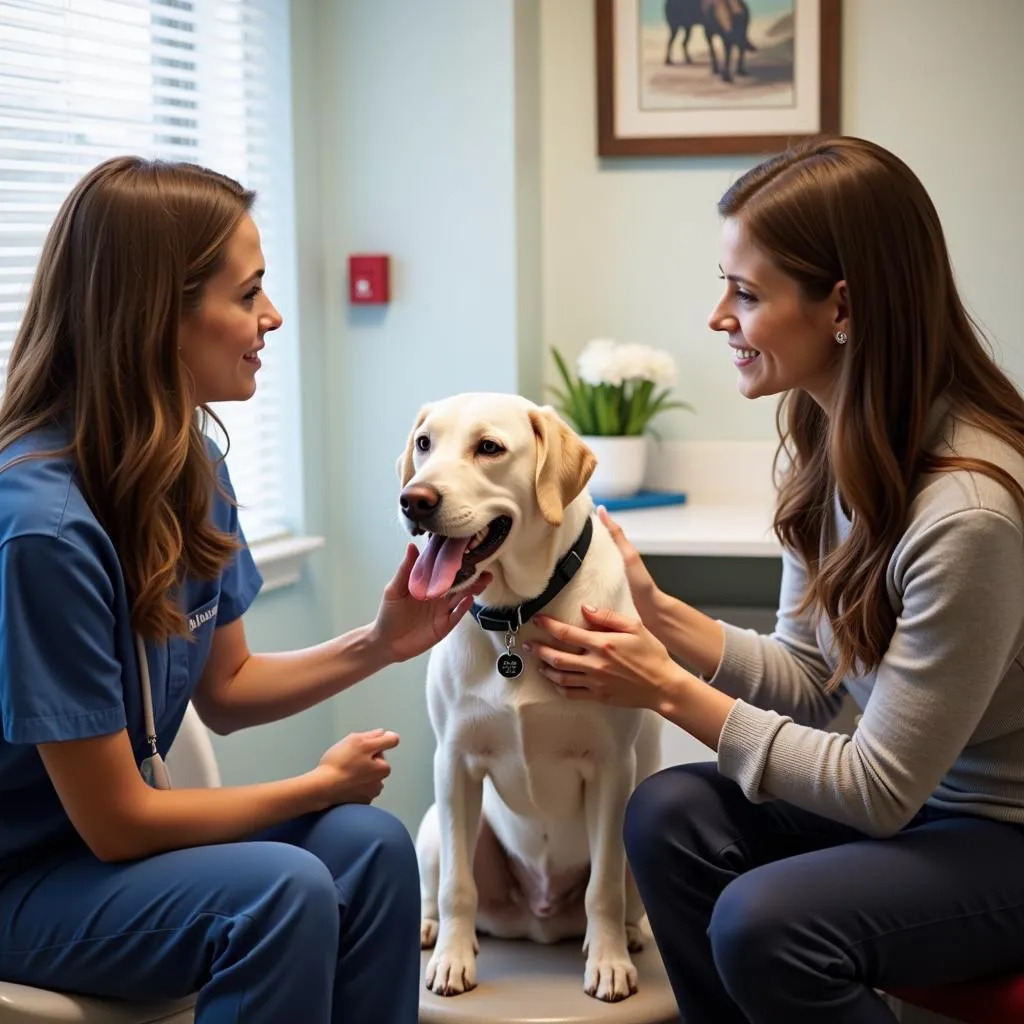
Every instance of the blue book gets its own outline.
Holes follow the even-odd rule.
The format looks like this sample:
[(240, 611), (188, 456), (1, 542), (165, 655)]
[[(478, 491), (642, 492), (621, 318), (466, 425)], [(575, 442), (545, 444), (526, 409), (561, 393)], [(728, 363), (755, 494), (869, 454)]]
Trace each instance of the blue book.
[(642, 490), (634, 495), (602, 499), (597, 493), (592, 495), (595, 506), (603, 504), (609, 513), (634, 509), (651, 508), (686, 504), (687, 497), (684, 492), (667, 492)]

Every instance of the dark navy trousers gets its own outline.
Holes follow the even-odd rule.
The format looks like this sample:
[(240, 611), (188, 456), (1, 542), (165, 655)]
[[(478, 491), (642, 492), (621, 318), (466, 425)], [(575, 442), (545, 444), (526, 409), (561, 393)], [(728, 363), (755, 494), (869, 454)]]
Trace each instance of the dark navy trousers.
[(420, 896), (414, 845), (405, 827), (393, 816), (372, 806), (346, 805), (281, 825), (247, 841), (179, 850), (127, 863), (107, 864), (79, 847), (0, 877), (0, 978), (39, 987), (142, 1001), (171, 999), (197, 992), (196, 1024), (380, 1024), (416, 1024), (418, 1012)]
[(901, 986), (934, 985), (1024, 969), (1024, 828), (976, 817), (943, 815), (926, 809), (896, 836), (879, 840), (781, 801), (753, 804), (711, 764), (689, 764), (666, 769), (645, 780), (634, 793), (627, 810), (624, 833), (629, 863), (635, 876), (685, 1024), (891, 1024), (896, 1018), (874, 989)]

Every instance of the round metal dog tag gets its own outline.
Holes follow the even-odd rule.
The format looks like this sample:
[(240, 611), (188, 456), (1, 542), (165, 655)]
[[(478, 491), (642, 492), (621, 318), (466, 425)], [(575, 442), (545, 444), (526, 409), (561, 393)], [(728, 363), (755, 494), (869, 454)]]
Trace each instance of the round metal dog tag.
[(522, 658), (518, 655), (507, 651), (499, 656), (496, 663), (497, 670), (500, 675), (505, 678), (513, 678), (517, 677), (522, 673), (524, 665)]

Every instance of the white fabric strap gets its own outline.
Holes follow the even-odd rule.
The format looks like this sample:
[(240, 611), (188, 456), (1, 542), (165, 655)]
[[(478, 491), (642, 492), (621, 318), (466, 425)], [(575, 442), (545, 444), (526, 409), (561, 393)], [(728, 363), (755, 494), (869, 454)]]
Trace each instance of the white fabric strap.
[(144, 641), (140, 634), (136, 634), (136, 645), (145, 724), (150, 753), (141, 766), (143, 776), (157, 789), (172, 789), (169, 771), (158, 751), (152, 696), (152, 689), (147, 656)]
[(157, 754), (157, 741), (152, 699), (152, 690), (147, 656), (144, 641), (140, 634), (136, 634), (136, 644), (145, 723), (147, 739), (151, 754)]

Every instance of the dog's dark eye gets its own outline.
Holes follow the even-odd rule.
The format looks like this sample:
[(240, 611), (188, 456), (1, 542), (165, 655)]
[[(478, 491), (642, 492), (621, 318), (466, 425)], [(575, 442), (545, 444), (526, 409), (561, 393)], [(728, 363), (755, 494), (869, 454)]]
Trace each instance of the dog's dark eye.
[(429, 451), (430, 447), (430, 438), (426, 435), (421, 435), (416, 438), (416, 446), (419, 451), (424, 452)]
[(477, 446), (477, 454), (488, 456), (494, 456), (502, 453), (505, 449), (497, 442), (490, 439), (482, 439)]

